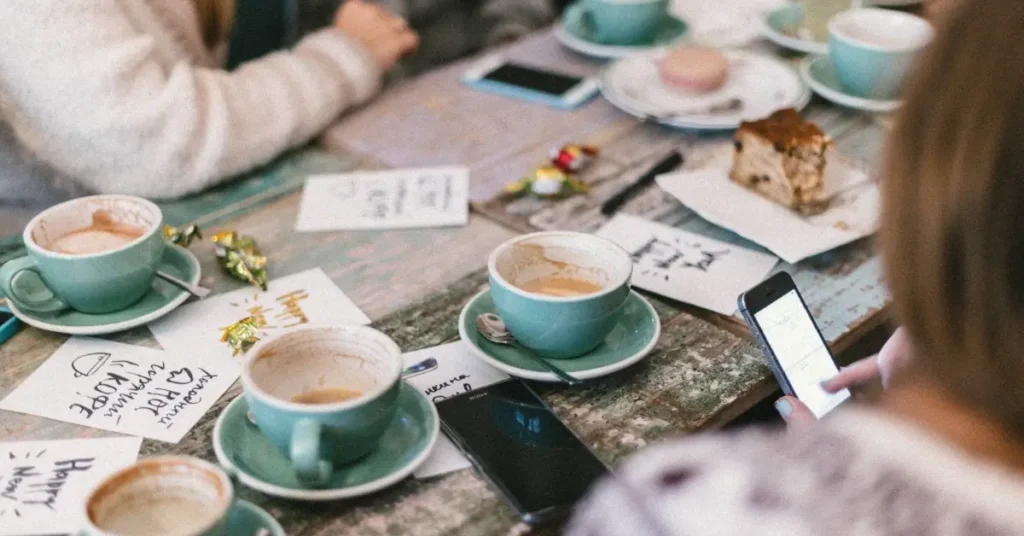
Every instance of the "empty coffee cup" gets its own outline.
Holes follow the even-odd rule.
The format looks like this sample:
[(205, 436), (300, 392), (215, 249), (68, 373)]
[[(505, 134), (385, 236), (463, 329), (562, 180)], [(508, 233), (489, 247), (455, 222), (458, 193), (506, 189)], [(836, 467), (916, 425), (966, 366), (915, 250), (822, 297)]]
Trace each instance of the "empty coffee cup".
[(904, 81), (918, 54), (932, 39), (933, 31), (929, 23), (923, 18), (897, 11), (874, 8), (848, 10), (835, 16), (829, 22), (829, 53), (843, 88), (857, 97), (884, 100), (898, 99), (901, 94)]
[(567, 8), (563, 15), (569, 26), (586, 28), (599, 42), (614, 45), (632, 45), (647, 41), (656, 33), (668, 16), (668, 0), (580, 0)]
[(86, 500), (83, 526), (76, 536), (228, 536), (226, 525), (234, 494), (231, 480), (219, 467), (197, 458), (169, 456), (144, 459), (109, 476), (94, 488)]
[[(22, 236), (29, 255), (6, 262), (0, 269), (0, 289), (18, 308), (42, 313), (55, 312), (71, 308), (86, 313), (103, 314), (125, 309), (141, 299), (149, 292), (165, 248), (165, 241), (161, 233), (162, 213), (155, 204), (142, 198), (120, 195), (98, 195), (71, 200), (45, 210), (30, 221)], [(29, 278), (40, 278), (43, 285)]]
[(292, 330), (260, 342), (248, 352), (241, 379), (253, 418), (261, 432), (290, 458), (298, 480), (312, 487), (328, 484), (335, 467), (356, 461), (374, 450), (395, 415), (401, 383), (402, 362), (400, 348), (389, 337), (369, 327), (368, 326), (307, 327)]
[(633, 265), (630, 255), (615, 243), (591, 234), (559, 231), (529, 234), (514, 238), (495, 249), (490, 256), (488, 265), (491, 293), (496, 307), (508, 329), (520, 344), (545, 357), (568, 358), (584, 355), (598, 346), (617, 324), (630, 291), (629, 283)]

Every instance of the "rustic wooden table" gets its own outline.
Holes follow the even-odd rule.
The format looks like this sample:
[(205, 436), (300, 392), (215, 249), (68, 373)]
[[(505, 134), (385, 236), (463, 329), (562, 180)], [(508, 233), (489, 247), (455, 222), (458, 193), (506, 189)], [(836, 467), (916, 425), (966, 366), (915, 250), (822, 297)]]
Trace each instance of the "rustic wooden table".
[[(728, 140), (641, 124), (599, 100), (574, 113), (528, 110), (537, 124), (530, 139), (509, 139), (500, 158), (486, 157), (494, 141), (472, 136), (480, 117), (461, 123), (452, 108), (462, 104), (484, 109), (493, 101), (505, 121), (518, 104), (461, 89), (456, 80), (462, 66), (453, 66), (399, 88), (363, 112), (347, 119), (325, 137), (324, 143), (344, 157), (339, 160), (315, 154), (298, 154), (233, 185), (199, 198), (164, 206), (172, 223), (198, 220), (214, 228), (234, 228), (259, 238), (277, 276), (319, 266), (374, 320), (373, 325), (393, 337), (406, 352), (457, 339), (456, 319), (463, 304), (486, 283), (485, 258), (491, 248), (520, 232), (554, 228), (593, 230), (603, 221), (595, 207), (670, 149), (681, 148), (690, 166), (699, 164), (702, 154)], [(629, 369), (573, 389), (541, 384), (538, 389), (559, 415), (611, 465), (642, 446), (673, 436), (718, 427), (752, 407), (776, 388), (770, 372), (737, 317), (724, 317), (648, 294), (661, 317), (663, 338), (648, 359)], [(309, 172), (406, 164), (400, 155), (354, 156), (373, 113), (399, 105), (395, 98), (416, 99), (417, 113), (443, 115), (445, 132), (458, 134), (451, 143), (473, 138), (442, 163), (463, 162), (473, 169), (475, 211), (465, 228), (376, 232), (293, 233), (300, 193), (296, 189)], [(240, 495), (267, 508), (292, 535), (419, 535), (506, 534), (527, 532), (497, 494), (473, 470), (465, 470), (424, 481), (409, 479), (370, 497), (327, 504), (306, 504), (279, 500), (242, 488)], [(878, 261), (866, 240), (785, 268), (793, 273), (833, 348), (843, 350), (885, 319), (885, 295)], [(492, 195), (505, 183), (544, 159), (549, 148), (565, 141), (596, 142), (604, 152), (585, 177), (593, 186), (591, 194), (556, 202), (496, 200)], [(836, 138), (838, 149), (870, 166), (876, 159), (885, 127), (880, 119), (844, 111), (815, 100), (806, 113)], [(0, 397), (10, 392), (63, 342), (66, 337), (26, 328), (0, 348)], [(623, 211), (741, 244), (752, 245), (700, 219), (655, 187), (630, 202)], [(109, 436), (106, 432), (0, 410), (0, 440), (19, 440)], [(215, 459), (209, 438), (217, 415), (240, 391), (236, 384), (178, 445), (145, 440), (141, 455), (172, 453)], [(562, 51), (549, 35), (542, 35), (508, 51), (587, 72), (598, 66)], [(239, 286), (218, 271), (208, 242), (194, 247), (210, 285), (220, 292)], [(147, 328), (112, 336), (114, 340), (157, 347)], [(402, 134), (410, 147), (436, 136), (419, 121), (420, 137)]]

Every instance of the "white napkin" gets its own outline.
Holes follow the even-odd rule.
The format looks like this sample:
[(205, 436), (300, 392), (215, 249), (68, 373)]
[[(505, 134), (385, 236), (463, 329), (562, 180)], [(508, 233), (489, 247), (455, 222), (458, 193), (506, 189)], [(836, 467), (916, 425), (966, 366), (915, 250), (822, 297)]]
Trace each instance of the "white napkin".
[(728, 176), (732, 160), (732, 147), (721, 147), (700, 169), (661, 175), (656, 179), (659, 186), (706, 220), (732, 231), (765, 247), (789, 263), (794, 263), (870, 235), (877, 231), (880, 202), (878, 187), (863, 171), (834, 151), (829, 151), (825, 175), (826, 189), (832, 198), (828, 210), (818, 215), (805, 217), (731, 181)]

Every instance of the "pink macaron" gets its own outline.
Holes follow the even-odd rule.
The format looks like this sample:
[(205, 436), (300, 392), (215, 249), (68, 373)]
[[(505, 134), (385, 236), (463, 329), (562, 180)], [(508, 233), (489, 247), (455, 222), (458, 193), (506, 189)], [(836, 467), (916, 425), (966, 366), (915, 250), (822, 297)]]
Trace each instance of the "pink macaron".
[(661, 63), (659, 73), (662, 80), (668, 87), (689, 93), (698, 92), (709, 92), (719, 89), (725, 84), (728, 74), (728, 61), (724, 54), (716, 50), (692, 46), (680, 46), (669, 51)]

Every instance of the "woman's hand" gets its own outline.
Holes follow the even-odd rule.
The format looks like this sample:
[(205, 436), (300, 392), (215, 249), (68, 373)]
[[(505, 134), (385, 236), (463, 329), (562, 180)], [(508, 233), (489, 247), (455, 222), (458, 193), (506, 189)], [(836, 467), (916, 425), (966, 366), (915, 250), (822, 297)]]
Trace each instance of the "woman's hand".
[(380, 6), (360, 0), (346, 0), (336, 13), (334, 27), (365, 45), (383, 71), (391, 69), (402, 57), (416, 49), (419, 43), (419, 37), (408, 25), (406, 21)]
[[(905, 330), (901, 327), (896, 330), (877, 355), (867, 357), (844, 368), (834, 377), (822, 383), (822, 387), (826, 392), (833, 393), (880, 379), (884, 388), (888, 388), (894, 376), (909, 363), (912, 351)], [(794, 396), (783, 396), (775, 404), (776, 409), (789, 425), (800, 426), (808, 424), (817, 420), (809, 408)]]

